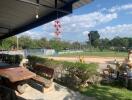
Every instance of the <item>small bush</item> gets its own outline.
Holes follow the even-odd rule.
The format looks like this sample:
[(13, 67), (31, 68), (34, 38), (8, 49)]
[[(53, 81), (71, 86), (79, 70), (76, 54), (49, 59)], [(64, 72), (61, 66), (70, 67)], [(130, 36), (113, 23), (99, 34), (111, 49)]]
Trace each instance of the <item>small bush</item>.
[(31, 63), (33, 67), (35, 65), (33, 64), (39, 63), (43, 64), (48, 67), (53, 68), (55, 71), (54, 79), (59, 82), (73, 88), (78, 88), (82, 86), (85, 87), (83, 86), (88, 86), (89, 84), (93, 84), (97, 83), (98, 72), (97, 71), (98, 64), (94, 63), (84, 64), (86, 63), (75, 62), (57, 61), (50, 59), (43, 58), (32, 56), (28, 56), (28, 58), (30, 62), (30, 65)]
[(23, 56), (21, 55), (13, 55), (5, 54), (1, 54), (1, 58), (2, 62), (4, 62), (10, 64), (19, 64), (20, 62), (23, 58)]
[[(97, 67), (98, 65), (94, 63), (87, 64), (78, 62), (75, 63), (71, 62), (63, 62), (63, 66), (66, 68), (64, 69), (68, 72), (65, 74), (69, 74), (66, 76), (70, 78), (68, 79), (72, 79), (70, 80), (75, 82), (73, 82), (75, 87), (82, 86), (86, 86), (90, 83), (94, 84), (95, 82), (96, 84), (96, 80), (92, 81), (94, 80), (89, 80), (92, 78), (98, 75), (97, 71)], [(69, 84), (71, 83), (66, 83)], [(75, 86), (76, 85), (78, 86)]]

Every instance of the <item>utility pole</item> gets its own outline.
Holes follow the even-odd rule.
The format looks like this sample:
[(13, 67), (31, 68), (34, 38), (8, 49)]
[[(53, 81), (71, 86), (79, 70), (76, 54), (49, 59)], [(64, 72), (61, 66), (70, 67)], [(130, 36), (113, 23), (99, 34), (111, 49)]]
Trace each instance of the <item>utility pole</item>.
[(88, 33), (89, 41), (90, 47), (90, 52), (91, 50), (91, 46), (92, 48), (91, 43), (91, 35), (92, 34)]
[(17, 34), (17, 50), (19, 50), (19, 38)]

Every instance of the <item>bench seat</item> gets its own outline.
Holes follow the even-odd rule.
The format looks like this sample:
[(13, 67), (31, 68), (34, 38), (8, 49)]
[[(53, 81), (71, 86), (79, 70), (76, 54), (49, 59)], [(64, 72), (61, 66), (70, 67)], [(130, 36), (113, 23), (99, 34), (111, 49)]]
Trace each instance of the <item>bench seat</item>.
[(37, 77), (33, 77), (32, 80), (42, 85), (47, 88), (48, 88), (52, 85), (52, 81), (48, 79), (42, 77), (38, 75), (35, 76)]

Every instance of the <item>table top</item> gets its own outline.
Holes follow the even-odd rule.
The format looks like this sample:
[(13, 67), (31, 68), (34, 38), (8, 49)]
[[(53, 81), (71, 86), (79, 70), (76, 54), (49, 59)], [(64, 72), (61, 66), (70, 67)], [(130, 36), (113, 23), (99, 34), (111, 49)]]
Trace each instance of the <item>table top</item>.
[(12, 82), (15, 82), (29, 79), (36, 76), (36, 74), (23, 67), (13, 67), (15, 68), (11, 67), (9, 68), (0, 68), (0, 76), (7, 78)]

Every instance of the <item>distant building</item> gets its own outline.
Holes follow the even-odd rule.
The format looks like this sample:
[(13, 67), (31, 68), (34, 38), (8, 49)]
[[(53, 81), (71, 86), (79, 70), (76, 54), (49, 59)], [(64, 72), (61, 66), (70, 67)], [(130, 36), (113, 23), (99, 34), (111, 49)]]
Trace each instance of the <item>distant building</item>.
[(56, 51), (53, 49), (39, 48), (35, 48), (31, 49), (26, 49), (24, 50), (25, 54), (25, 56), (31, 55), (38, 56), (52, 56), (56, 54)]

